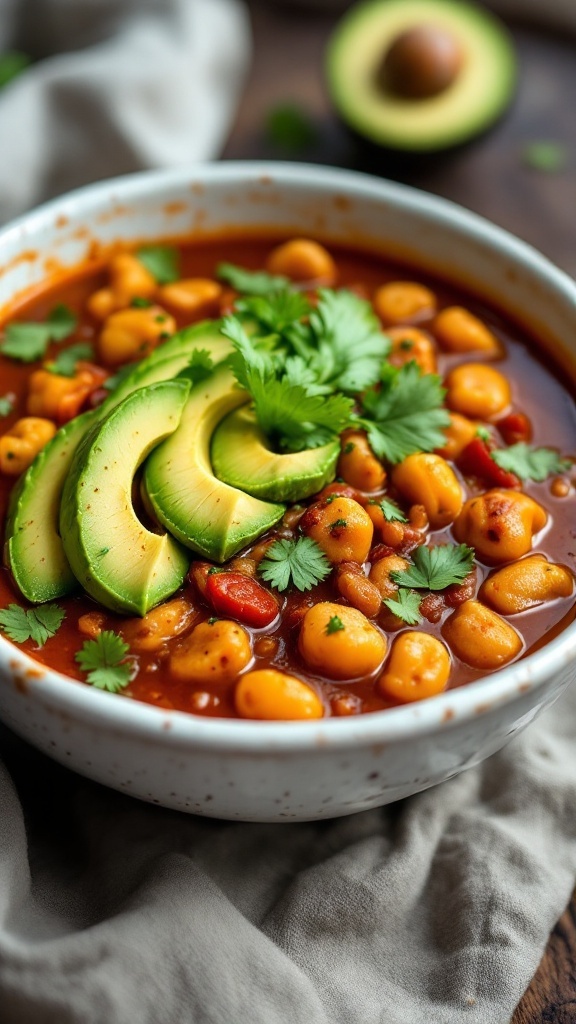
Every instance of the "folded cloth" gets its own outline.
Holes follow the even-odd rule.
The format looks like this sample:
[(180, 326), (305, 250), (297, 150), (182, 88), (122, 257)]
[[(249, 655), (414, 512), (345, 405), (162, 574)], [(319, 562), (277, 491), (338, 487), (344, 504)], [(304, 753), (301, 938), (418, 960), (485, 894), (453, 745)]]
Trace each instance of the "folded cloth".
[(502, 752), (450, 782), (391, 807), (320, 823), (281, 825), (236, 824), (186, 816), (145, 805), (74, 776), (0, 729), (0, 741), (8, 771), (0, 772), (0, 1020), (6, 1024), (268, 1024), (506, 1024), (537, 965), (549, 931), (568, 901), (576, 869), (576, 802), (574, 732), (576, 692), (571, 692)]
[[(354, 1024), (505, 1024), (536, 967), (550, 930), (568, 900), (576, 870), (575, 693), (570, 693), (500, 754), (449, 783), (394, 806), (333, 821), (296, 825), (244, 825), (189, 817), (139, 803), (72, 775), (0, 728), (0, 1024)], [(145, 166), (170, 165), (214, 155), (227, 128), (246, 64), (248, 39), (243, 9), (224, 0), (0, 0), (0, 49), (19, 47), (39, 61), (0, 95), (0, 221), (56, 192), (101, 177)]]
[(29, 3), (0, 0), (0, 50), (19, 49), (38, 61), (0, 92), (0, 224), (53, 195), (97, 179), (145, 168), (171, 166), (212, 158), (218, 154), (234, 114), (249, 59), (250, 39), (246, 9), (234, 0), (39, 0)]

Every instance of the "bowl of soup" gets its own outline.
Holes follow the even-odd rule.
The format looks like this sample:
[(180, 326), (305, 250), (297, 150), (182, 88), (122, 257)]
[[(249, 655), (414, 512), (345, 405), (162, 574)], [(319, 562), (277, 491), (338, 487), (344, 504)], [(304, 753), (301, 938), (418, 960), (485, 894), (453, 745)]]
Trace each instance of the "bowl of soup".
[(134, 796), (192, 813), (246, 820), (304, 820), (345, 814), (391, 802), (445, 780), (494, 753), (556, 698), (574, 677), (574, 549), (576, 418), (572, 394), (576, 287), (564, 274), (522, 242), (466, 211), (430, 195), (365, 176), (319, 167), (232, 163), (141, 175), (100, 183), (53, 201), (0, 232), (0, 505), (4, 554), (0, 580), (0, 717), (15, 732), (71, 769)]

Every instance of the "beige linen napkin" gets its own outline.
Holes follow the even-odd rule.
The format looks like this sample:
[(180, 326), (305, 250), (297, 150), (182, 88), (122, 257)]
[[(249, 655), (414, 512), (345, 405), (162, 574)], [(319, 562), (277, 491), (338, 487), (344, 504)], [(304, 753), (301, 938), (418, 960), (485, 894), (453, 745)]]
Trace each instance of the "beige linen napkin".
[[(551, 928), (569, 899), (576, 871), (576, 693), (571, 692), (500, 754), (449, 783), (394, 806), (330, 822), (278, 826), (233, 824), (188, 817), (137, 802), (79, 778), (37, 753), (0, 728), (0, 1024), (506, 1024), (537, 965)], [(246, 64), (248, 41), (243, 8), (225, 0), (0, 0), (0, 48), (19, 46), (39, 61), (0, 95), (0, 221), (59, 190), (103, 176), (146, 166), (161, 166), (214, 155), (228, 126)]]
[(0, 51), (18, 48), (37, 62), (0, 92), (0, 224), (51, 196), (98, 179), (141, 169), (173, 166), (216, 157), (228, 131), (242, 89), (251, 48), (247, 12), (237, 0), (0, 0)]

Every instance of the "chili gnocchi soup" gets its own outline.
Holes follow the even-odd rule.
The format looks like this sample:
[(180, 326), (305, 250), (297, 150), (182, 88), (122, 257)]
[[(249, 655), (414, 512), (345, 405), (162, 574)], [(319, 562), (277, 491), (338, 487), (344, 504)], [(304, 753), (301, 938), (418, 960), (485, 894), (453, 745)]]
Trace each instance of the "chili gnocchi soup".
[(522, 657), (560, 631), (573, 619), (576, 422), (572, 397), (514, 324), (449, 285), (379, 258), (302, 239), (249, 239), (115, 251), (99, 269), (85, 269), (20, 304), (0, 330), (0, 496), (5, 560), (0, 579), (0, 631), (35, 659), (89, 685), (159, 706), (201, 715), (298, 721), (371, 712), (426, 698), (471, 682)]

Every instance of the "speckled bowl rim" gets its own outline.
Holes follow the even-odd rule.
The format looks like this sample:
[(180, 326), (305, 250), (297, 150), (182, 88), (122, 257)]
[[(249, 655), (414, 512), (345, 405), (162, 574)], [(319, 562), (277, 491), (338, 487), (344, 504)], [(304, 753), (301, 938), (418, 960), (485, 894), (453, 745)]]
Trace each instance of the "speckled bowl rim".
[[(383, 711), (345, 718), (332, 718), (311, 722), (260, 722), (231, 719), (205, 718), (181, 711), (167, 710), (96, 690), (44, 666), (0, 636), (0, 671), (30, 697), (55, 711), (111, 732), (160, 740), (169, 747), (228, 751), (248, 754), (307, 751), (317, 748), (343, 750), (375, 744), (399, 742), (451, 728), (490, 713), (549, 682), (576, 657), (576, 622), (538, 651), (488, 677), (425, 700)], [(208, 187), (215, 182), (246, 184), (265, 178), (277, 184), (304, 186), (312, 193), (334, 190), (393, 204), (465, 234), (469, 239), (492, 247), (519, 267), (538, 274), (544, 284), (576, 306), (576, 283), (531, 246), (479, 216), (451, 202), (416, 189), (357, 173), (315, 165), (256, 162), (226, 162), (135, 174), (92, 184), (46, 203), (0, 230), (0, 253), (5, 242), (21, 235), (29, 240), (47, 219), (59, 215), (64, 205), (84, 208), (87, 214), (113, 192), (115, 202), (136, 201), (192, 180)]]

